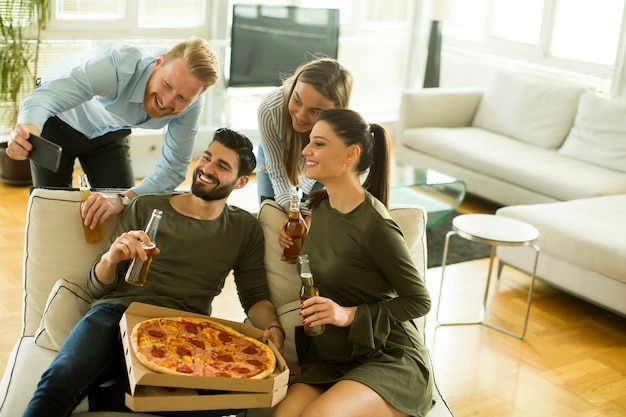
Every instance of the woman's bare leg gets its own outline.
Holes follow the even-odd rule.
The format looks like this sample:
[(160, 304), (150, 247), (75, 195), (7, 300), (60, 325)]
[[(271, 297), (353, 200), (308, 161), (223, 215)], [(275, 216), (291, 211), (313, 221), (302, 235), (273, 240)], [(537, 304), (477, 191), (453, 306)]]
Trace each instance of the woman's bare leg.
[(325, 392), (314, 387), (302, 384), (295, 384), (289, 388), (287, 396), (274, 410), (273, 417), (317, 417), (321, 416), (362, 417), (408, 417), (408, 415), (397, 410), (370, 388), (358, 382), (346, 380), (338, 382)]
[(305, 408), (315, 401), (324, 391), (316, 386), (298, 383), (291, 385), (288, 389), (287, 396), (276, 406), (274, 408), (272, 412), (272, 417), (295, 417), (300, 416), (304, 408)]

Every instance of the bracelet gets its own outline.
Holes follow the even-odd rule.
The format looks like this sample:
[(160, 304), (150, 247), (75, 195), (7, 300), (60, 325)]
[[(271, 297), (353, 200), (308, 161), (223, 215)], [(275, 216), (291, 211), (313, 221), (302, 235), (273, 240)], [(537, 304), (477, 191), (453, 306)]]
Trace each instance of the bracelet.
[(272, 324), (265, 330), (270, 330), (271, 328), (275, 328), (279, 330), (282, 334), (284, 339), (286, 338), (286, 333), (282, 326), (276, 324)]

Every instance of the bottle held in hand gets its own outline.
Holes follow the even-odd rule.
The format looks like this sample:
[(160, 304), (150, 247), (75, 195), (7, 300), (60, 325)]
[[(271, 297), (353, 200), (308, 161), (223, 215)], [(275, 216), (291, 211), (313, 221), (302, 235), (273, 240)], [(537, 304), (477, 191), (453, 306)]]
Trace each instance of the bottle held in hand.
[(292, 264), (296, 263), (302, 246), (304, 234), (304, 227), (300, 221), (300, 217), (299, 200), (297, 195), (292, 195), (290, 203), (289, 218), (285, 228), (286, 233), (290, 236), (293, 241), (292, 245), (284, 249), (283, 253), (282, 260)]
[[(103, 240), (103, 234), (102, 227), (99, 222), (93, 230), (88, 226), (84, 224), (84, 220), (81, 215), (80, 219), (82, 223), (85, 239), (87, 243), (97, 243)], [(79, 183), (80, 195), (81, 198), (80, 211), (78, 212), (82, 211), (83, 204), (91, 195), (91, 187), (86, 174), (81, 174), (78, 178)]]
[[(313, 276), (310, 269), (308, 255), (304, 254), (298, 257), (300, 265), (300, 276), (301, 280), (300, 301), (303, 302), (307, 299), (319, 295), (319, 290), (314, 286)], [(325, 325), (313, 326), (304, 325), (305, 334), (309, 336), (317, 336), (323, 334), (325, 330)]]
[(132, 260), (128, 268), (125, 278), (127, 283), (137, 286), (143, 286), (146, 280), (156, 246), (155, 240), (159, 223), (162, 217), (162, 210), (154, 209), (146, 227), (145, 231), (149, 238), (151, 243), (148, 247), (144, 242), (140, 243), (148, 255), (148, 259), (144, 262), (138, 257)]

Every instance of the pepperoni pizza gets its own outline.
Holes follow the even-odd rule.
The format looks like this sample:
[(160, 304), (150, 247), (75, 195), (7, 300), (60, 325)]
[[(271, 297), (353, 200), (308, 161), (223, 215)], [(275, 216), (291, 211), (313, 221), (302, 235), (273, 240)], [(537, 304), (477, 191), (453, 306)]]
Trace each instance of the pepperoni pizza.
[(153, 318), (140, 322), (134, 327), (131, 338), (131, 343), (138, 358), (146, 367), (157, 372), (180, 375), (260, 379), (265, 378), (272, 374), (276, 365), (276, 358), (273, 351), (264, 343), (243, 334), (224, 324), (209, 319), (190, 317)]

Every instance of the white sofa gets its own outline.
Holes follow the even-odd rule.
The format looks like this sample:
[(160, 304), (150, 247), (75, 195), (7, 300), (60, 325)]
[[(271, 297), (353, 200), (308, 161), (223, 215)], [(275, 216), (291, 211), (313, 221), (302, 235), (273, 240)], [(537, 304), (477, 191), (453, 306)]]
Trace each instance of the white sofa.
[[(541, 250), (537, 267), (537, 278), (578, 297), (626, 317), (626, 224), (626, 194), (551, 203), (503, 207), (496, 211), (496, 215), (514, 218), (534, 225), (540, 233), (537, 243)], [(530, 251), (523, 251), (501, 245), (497, 250), (499, 261), (499, 274), (505, 264), (530, 273), (532, 262)]]
[[(0, 417), (15, 417), (21, 415), (35, 388), (40, 376), (50, 363), (71, 328), (87, 309), (90, 302), (90, 296), (83, 288), (90, 265), (103, 248), (105, 243), (85, 245), (81, 226), (78, 216), (80, 197), (78, 191), (34, 189), (29, 200), (26, 222), (23, 285), (23, 325), (21, 337), (17, 340), (0, 384)], [(268, 201), (261, 206), (259, 216), (266, 238), (266, 262), (273, 301), (281, 314), (281, 321), (287, 332), (285, 359), (292, 361), (296, 359), (293, 339), (294, 327), (299, 322), (298, 307), (299, 280), (294, 266), (281, 262), (277, 236), (277, 225), (286, 215), (275, 203)], [(402, 228), (420, 270), (425, 274), (426, 245), (425, 228), (426, 221), (425, 212), (417, 208), (393, 209), (392, 214)], [(451, 417), (452, 414), (436, 389), (434, 395), (435, 404), (427, 417)], [(88, 413), (85, 401), (77, 407), (76, 416), (129, 416), (135, 414), (110, 412)], [(118, 218), (113, 218), (105, 223), (104, 231), (107, 238), (111, 233)], [(248, 412), (248, 416), (268, 415), (268, 409), (255, 409)], [(423, 329), (425, 320), (419, 319), (419, 328)]]
[[(498, 73), (485, 89), (459, 89), (439, 88), (405, 92), (402, 99), (401, 116), (396, 141), (398, 157), (412, 163), (435, 169), (465, 181), (469, 192), (506, 206), (498, 210), (496, 214), (523, 220), (537, 227), (541, 233), (538, 243), (541, 249), (536, 277), (550, 284), (619, 314), (626, 315), (626, 241), (622, 238), (626, 232), (626, 98), (609, 99), (578, 85), (511, 71)], [(523, 252), (501, 246), (497, 252), (501, 262), (529, 272), (532, 262)]]
[(396, 154), (398, 158), (417, 165), (431, 168), (460, 179), (466, 183), (468, 192), (504, 205), (543, 203), (626, 193), (626, 101), (616, 99), (608, 100), (579, 85), (511, 71), (504, 71), (497, 74), (485, 89), (436, 88), (406, 91), (402, 97), (400, 118), (396, 135)]

